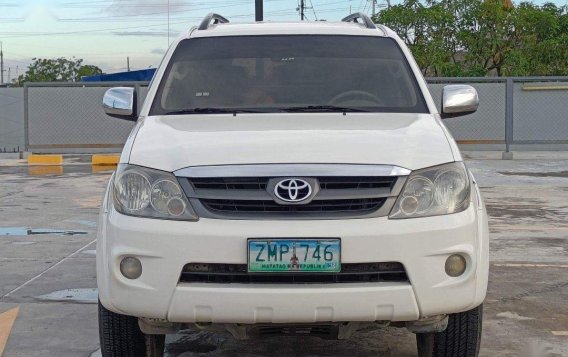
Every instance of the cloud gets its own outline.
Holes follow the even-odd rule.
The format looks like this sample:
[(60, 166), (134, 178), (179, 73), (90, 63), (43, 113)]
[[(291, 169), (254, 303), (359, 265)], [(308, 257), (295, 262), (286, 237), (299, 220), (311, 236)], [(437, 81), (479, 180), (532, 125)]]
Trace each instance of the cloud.
[[(112, 4), (106, 8), (105, 12), (114, 15), (145, 15), (162, 14), (167, 13), (168, 10), (166, 1), (162, 0), (112, 0)], [(171, 13), (184, 9), (188, 10), (188, 3), (184, 0), (169, 0), (169, 9)]]
[(157, 54), (161, 55), (165, 54), (165, 50), (160, 48), (154, 48), (156, 49), (152, 49), (151, 52), (153, 54)]

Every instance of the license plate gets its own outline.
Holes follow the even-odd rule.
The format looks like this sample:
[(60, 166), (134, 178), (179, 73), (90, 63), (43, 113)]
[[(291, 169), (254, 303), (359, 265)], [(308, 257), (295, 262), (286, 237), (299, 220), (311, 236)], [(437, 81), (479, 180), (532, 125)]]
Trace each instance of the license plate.
[(248, 271), (260, 273), (267, 272), (340, 272), (341, 268), (340, 259), (340, 239), (248, 239)]

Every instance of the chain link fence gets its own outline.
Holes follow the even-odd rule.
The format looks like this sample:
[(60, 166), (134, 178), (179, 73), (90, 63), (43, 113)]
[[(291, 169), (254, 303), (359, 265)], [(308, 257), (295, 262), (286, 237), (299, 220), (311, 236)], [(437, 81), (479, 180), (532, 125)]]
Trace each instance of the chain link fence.
[[(25, 117), (26, 147), (28, 151), (37, 152), (75, 153), (86, 152), (113, 152), (120, 151), (134, 125), (132, 122), (117, 119), (107, 116), (101, 108), (102, 99), (108, 87), (123, 86), (135, 86), (138, 93), (142, 93), (142, 87), (148, 85), (135, 82), (129, 83), (115, 83), (111, 82), (97, 83), (86, 83), (35, 83), (25, 85), (24, 92), (26, 100)], [(144, 99), (139, 97), (140, 104)]]
[[(473, 86), (477, 91), (479, 96), (480, 104), (478, 111), (470, 115), (444, 120), (444, 122), (458, 143), (463, 145), (468, 144), (484, 145), (493, 144), (505, 144), (506, 136), (505, 124), (506, 112), (506, 99), (505, 80), (486, 82), (474, 82), (470, 77), (468, 81), (464, 81), (463, 84), (468, 84)], [(443, 87), (450, 84), (456, 84), (456, 79), (437, 79), (435, 78), (428, 81), (430, 91), (439, 111), (441, 111), (442, 93)]]
[(514, 81), (512, 92), (513, 102), (512, 135), (512, 144), (568, 144), (568, 78), (563, 81), (544, 81), (540, 79)]
[[(101, 107), (103, 93), (111, 86), (135, 86), (138, 94), (138, 103), (142, 103), (146, 95), (148, 82), (90, 82), (86, 83), (38, 83), (28, 84), (23, 88), (0, 89), (0, 152), (24, 150), (36, 152), (75, 153), (119, 152), (135, 123), (106, 116)], [(568, 146), (568, 77), (529, 77), (521, 78), (428, 78), (429, 88), (436, 104), (441, 105), (442, 87), (451, 84), (470, 84), (477, 89), (481, 103), (477, 112), (463, 117), (448, 119), (444, 121), (460, 146), (466, 149), (510, 150), (512, 145), (516, 150), (534, 149), (566, 150)]]
[(24, 113), (24, 90), (20, 88), (13, 89), (4, 88), (0, 88), (0, 152), (18, 152), (24, 149), (25, 143), (24, 123), (23, 119)]

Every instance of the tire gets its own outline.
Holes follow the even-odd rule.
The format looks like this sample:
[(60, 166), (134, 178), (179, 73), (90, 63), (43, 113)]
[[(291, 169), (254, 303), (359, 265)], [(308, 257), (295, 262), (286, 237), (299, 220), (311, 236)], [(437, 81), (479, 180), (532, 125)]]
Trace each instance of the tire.
[(165, 335), (147, 335), (143, 334), (139, 327), (137, 318), (135, 317), (118, 314), (106, 309), (99, 301), (98, 306), (99, 330), (99, 334), (101, 353), (103, 357), (139, 357), (143, 356), (152, 357), (162, 357), (164, 352), (165, 339)]
[(465, 312), (449, 315), (448, 325), (446, 331), (435, 333), (421, 333), (416, 335), (418, 354), (419, 357), (477, 357), (479, 353), (481, 339), (483, 307), (481, 305), (473, 309)]

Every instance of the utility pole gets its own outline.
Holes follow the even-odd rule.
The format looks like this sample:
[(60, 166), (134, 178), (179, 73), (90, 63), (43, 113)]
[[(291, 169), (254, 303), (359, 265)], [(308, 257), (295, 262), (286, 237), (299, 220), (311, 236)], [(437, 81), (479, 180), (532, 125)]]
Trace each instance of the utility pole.
[(167, 37), (168, 43), (167, 48), (169, 48), (170, 44), (170, 0), (168, 0), (167, 3)]
[(255, 0), (255, 21), (259, 22), (263, 21), (263, 0)]
[(10, 84), (11, 82), (11, 67), (8, 68), (8, 72), (7, 83)]
[(376, 14), (376, 0), (371, 0), (372, 2), (372, 16), (374, 17)]
[(3, 49), (3, 45), (1, 41), (0, 43), (0, 84), (3, 84), (4, 82), (4, 66)]
[(130, 66), (129, 57), (127, 57), (127, 71), (130, 72)]
[(305, 4), (305, 0), (300, 0), (300, 11), (301, 21), (304, 21), (305, 19), (305, 8), (306, 8)]

